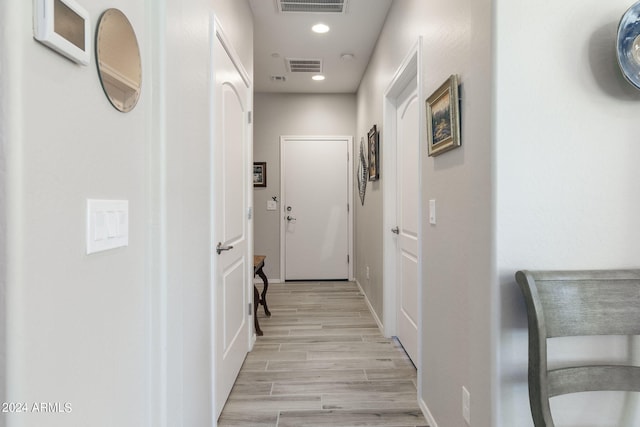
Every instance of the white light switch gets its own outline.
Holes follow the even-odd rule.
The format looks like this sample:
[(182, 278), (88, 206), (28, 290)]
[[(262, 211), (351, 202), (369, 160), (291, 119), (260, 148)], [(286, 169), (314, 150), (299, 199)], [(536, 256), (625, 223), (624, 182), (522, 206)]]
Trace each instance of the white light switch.
[(267, 203), (267, 210), (269, 211), (273, 211), (277, 210), (277, 202), (273, 200), (268, 200)]
[(103, 200), (87, 199), (87, 254), (94, 253), (125, 246), (128, 246), (128, 201), (124, 200)]
[(430, 199), (429, 202), (429, 223), (435, 225), (436, 223), (436, 200), (434, 199)]

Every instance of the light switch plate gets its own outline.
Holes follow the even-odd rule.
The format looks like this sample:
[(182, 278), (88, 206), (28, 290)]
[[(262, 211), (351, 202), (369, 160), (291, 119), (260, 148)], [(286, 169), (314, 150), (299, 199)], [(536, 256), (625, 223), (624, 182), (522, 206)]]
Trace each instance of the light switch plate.
[(86, 233), (87, 245), (86, 252), (90, 254), (120, 247), (128, 246), (129, 227), (128, 222), (128, 201), (124, 200), (105, 200), (87, 199), (87, 229)]
[(277, 210), (277, 202), (272, 200), (268, 200), (267, 203), (267, 210), (269, 211), (273, 211)]

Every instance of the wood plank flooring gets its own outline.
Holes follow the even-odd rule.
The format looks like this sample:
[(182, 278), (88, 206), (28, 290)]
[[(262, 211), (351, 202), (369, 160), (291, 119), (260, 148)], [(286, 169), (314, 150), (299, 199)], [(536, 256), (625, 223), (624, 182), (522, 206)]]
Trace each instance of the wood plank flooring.
[(427, 423), (417, 404), (416, 370), (398, 343), (382, 336), (356, 284), (348, 282), (314, 282), (294, 283), (288, 282), (284, 284), (270, 284), (266, 300), (273, 316), (266, 318), (261, 307), (258, 318), (265, 336), (258, 337), (253, 351), (249, 354), (218, 422), (218, 426), (274, 427), (369, 426), (402, 427), (426, 427)]

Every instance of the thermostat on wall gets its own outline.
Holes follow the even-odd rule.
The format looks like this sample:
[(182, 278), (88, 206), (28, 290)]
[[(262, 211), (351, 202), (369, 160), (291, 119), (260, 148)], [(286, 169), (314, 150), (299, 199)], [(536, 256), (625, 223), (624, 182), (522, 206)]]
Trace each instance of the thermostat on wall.
[(35, 0), (34, 15), (34, 38), (64, 56), (80, 64), (88, 65), (90, 58), (90, 22), (88, 12), (73, 0)]

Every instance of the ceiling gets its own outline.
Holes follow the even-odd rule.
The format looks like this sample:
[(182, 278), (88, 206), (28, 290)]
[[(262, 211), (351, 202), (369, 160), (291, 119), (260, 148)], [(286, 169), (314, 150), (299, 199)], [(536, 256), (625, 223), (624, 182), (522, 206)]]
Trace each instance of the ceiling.
[[(254, 15), (254, 91), (261, 92), (302, 93), (355, 93), (368, 63), (392, 0), (249, 0)], [(319, 22), (330, 26), (330, 31), (324, 34), (315, 34), (310, 28)], [(324, 74), (325, 81), (314, 81), (311, 77), (315, 74)], [(305, 71), (309, 67), (321, 67), (321, 73)], [(294, 68), (302, 71), (292, 72), (288, 62), (292, 58)], [(328, 9), (338, 9), (344, 6), (343, 12), (327, 12)], [(299, 12), (300, 8), (316, 10), (315, 12)], [(351, 54), (351, 58), (343, 58), (343, 54)], [(281, 12), (290, 8), (297, 11)]]

